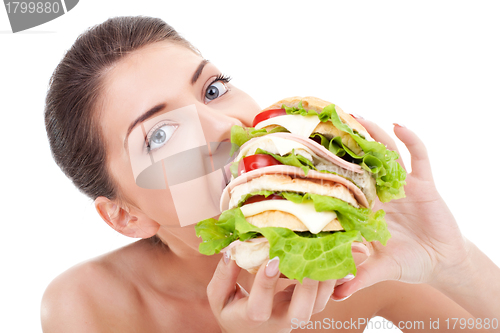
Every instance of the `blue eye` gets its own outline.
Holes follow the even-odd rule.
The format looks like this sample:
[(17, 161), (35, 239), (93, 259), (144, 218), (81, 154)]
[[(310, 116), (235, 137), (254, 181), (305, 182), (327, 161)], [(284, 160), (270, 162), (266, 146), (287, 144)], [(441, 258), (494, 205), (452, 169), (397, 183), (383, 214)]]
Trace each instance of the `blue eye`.
[(211, 100), (213, 100), (217, 98), (227, 92), (228, 89), (225, 86), (222, 82), (216, 81), (218, 82), (215, 82), (210, 86), (208, 88), (205, 95), (206, 99)]
[(228, 83), (231, 79), (230, 77), (219, 74), (212, 82), (207, 88), (205, 92), (205, 103), (207, 103), (215, 99), (220, 97), (229, 91), (229, 90), (225, 84), (226, 83)]
[(175, 131), (178, 126), (171, 124), (163, 124), (153, 129), (149, 132), (151, 133), (147, 138), (147, 148), (148, 152), (159, 148), (163, 146), (171, 137)]

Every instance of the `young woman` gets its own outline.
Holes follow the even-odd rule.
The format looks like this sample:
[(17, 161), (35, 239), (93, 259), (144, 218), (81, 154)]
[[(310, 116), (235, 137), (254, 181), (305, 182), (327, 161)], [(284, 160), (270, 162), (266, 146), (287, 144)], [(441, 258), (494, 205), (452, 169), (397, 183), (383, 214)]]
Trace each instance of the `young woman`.
[[(196, 106), (208, 142), (227, 142), (232, 124), (248, 126), (260, 109), (252, 98), (234, 86), (188, 42), (162, 20), (143, 17), (122, 17), (111, 19), (87, 31), (79, 37), (54, 72), (46, 101), (45, 121), (52, 152), (57, 163), (78, 188), (94, 200), (96, 209), (104, 221), (121, 234), (142, 239), (130, 245), (73, 267), (56, 278), (47, 288), (42, 303), (42, 324), (44, 332), (288, 332), (294, 329), (311, 328), (308, 322), (322, 321), (310, 331), (327, 331), (335, 327), (338, 331), (362, 332), (369, 318), (382, 315), (406, 332), (407, 322), (417, 323), (426, 332), (438, 319), (441, 331), (447, 331), (446, 319), (459, 318), (475, 323), (460, 331), (475, 332), (493, 330), (500, 317), (500, 299), (491, 295), (500, 295), (500, 269), (460, 233), (454, 218), (437, 192), (433, 182), (425, 147), (414, 133), (402, 126), (395, 125), (395, 134), (408, 148), (412, 157), (412, 173), (407, 176), (406, 198), (383, 205), (392, 237), (386, 247), (373, 243), (371, 256), (361, 265), (355, 278), (320, 282), (305, 279), (302, 284), (279, 278), (278, 268), (273, 262), (262, 266), (256, 275), (251, 275), (220, 255), (205, 256), (198, 253), (199, 240), (192, 225), (181, 228), (170, 189), (145, 189), (136, 184), (128, 148), (132, 141), (130, 134), (136, 126), (142, 126), (147, 147), (154, 141), (158, 126), (148, 123), (148, 119), (166, 116), (170, 112), (189, 105)], [(374, 123), (359, 119), (375, 139), (396, 151), (396, 144)], [(190, 137), (177, 135), (155, 141), (158, 149), (176, 142), (189, 142)], [(190, 123), (181, 123), (170, 128), (174, 133)]]

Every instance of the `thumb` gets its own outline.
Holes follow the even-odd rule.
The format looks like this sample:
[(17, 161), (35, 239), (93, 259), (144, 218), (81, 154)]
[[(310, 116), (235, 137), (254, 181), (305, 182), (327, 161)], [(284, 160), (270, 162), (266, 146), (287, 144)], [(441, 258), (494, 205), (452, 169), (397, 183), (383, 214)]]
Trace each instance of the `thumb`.
[(207, 287), (207, 294), (210, 305), (214, 314), (218, 315), (222, 310), (230, 299), (232, 299), (237, 290), (236, 283), (237, 278), (241, 269), (234, 261), (228, 258), (224, 259), (225, 254), (223, 254), (223, 258), (219, 261), (218, 265), (210, 282)]
[(364, 262), (362, 266), (357, 267), (357, 271), (355, 278), (340, 285), (335, 287), (334, 294), (332, 295), (332, 299), (339, 301), (343, 300), (347, 298), (357, 291), (382, 281), (389, 280), (399, 280), (401, 274), (399, 267), (394, 260), (386, 255), (371, 256)]

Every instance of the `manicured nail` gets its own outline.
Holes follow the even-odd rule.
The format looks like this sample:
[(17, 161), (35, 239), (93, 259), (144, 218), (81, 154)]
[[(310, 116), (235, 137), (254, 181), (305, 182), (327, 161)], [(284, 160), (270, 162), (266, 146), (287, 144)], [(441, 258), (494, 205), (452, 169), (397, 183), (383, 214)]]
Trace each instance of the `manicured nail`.
[(228, 251), (227, 251), (225, 252), (224, 252), (223, 256), (223, 260), (225, 264), (228, 264), (229, 263), (230, 255)]
[(357, 114), (353, 113), (349, 114), (356, 119), (365, 119), (363, 117)]
[(401, 128), (406, 128), (406, 126), (398, 123), (393, 123), (394, 126), (403, 127)]
[(274, 257), (273, 259), (269, 260), (270, 261), (266, 264), (265, 273), (268, 277), (273, 277), (278, 273), (279, 269), (279, 257)]
[(331, 298), (332, 300), (338, 302), (343, 301), (350, 297), (352, 295), (349, 295), (343, 298), (339, 299), (334, 297), (333, 293), (331, 296)]
[(343, 278), (338, 281), (342, 283), (352, 280), (355, 276), (353, 274), (349, 274), (347, 275)]

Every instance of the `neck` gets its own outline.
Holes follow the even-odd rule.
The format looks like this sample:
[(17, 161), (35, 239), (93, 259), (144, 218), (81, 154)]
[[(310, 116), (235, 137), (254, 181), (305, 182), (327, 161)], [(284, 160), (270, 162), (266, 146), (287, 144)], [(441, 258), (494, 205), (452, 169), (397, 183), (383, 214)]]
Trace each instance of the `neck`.
[[(218, 264), (222, 258), (221, 254), (209, 256), (203, 255), (198, 252), (198, 247), (200, 243), (201, 239), (197, 238), (193, 226), (189, 227), (161, 227), (157, 234), (163, 244), (159, 244), (154, 246), (144, 241), (144, 246), (149, 248), (150, 269), (145, 269), (144, 272), (154, 272), (154, 274), (149, 273), (144, 277), (151, 288), (163, 293), (167, 291), (173, 296), (183, 298), (207, 300), (206, 288), (211, 280)], [(255, 276), (242, 269), (237, 281), (247, 290), (250, 290), (253, 280)]]
[(165, 246), (158, 245), (155, 257), (155, 265), (157, 272), (151, 282), (160, 290), (182, 290), (183, 296), (187, 296), (197, 298), (206, 298), (206, 289), (221, 258), (221, 254), (210, 256), (203, 255), (198, 252), (198, 247), (200, 240), (195, 235), (194, 227), (183, 227), (173, 228), (161, 227), (157, 234)]

